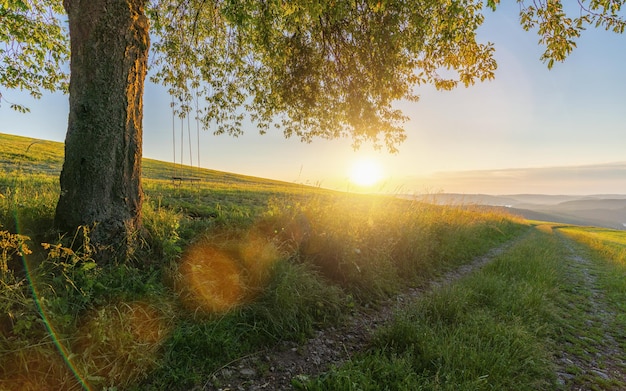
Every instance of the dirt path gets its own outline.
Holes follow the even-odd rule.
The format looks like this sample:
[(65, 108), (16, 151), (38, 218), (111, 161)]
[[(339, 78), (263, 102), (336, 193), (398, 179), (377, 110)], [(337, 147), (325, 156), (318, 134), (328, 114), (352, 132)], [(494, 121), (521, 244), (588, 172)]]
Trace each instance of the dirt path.
[(571, 262), (567, 263), (568, 273), (572, 279), (573, 287), (578, 293), (577, 297), (584, 296), (584, 302), (568, 303), (569, 308), (582, 307), (586, 315), (584, 321), (579, 323), (572, 322), (564, 332), (571, 342), (567, 342), (557, 358), (557, 378), (560, 385), (566, 390), (576, 391), (591, 390), (617, 390), (622, 388), (617, 383), (626, 383), (626, 355), (617, 342), (609, 323), (611, 319), (617, 316), (607, 305), (604, 295), (598, 284), (598, 270), (590, 260), (582, 256), (575, 250), (575, 246), (570, 239), (562, 238), (566, 256)]
[(451, 283), (483, 266), (511, 247), (526, 235), (522, 235), (496, 248), (466, 264), (436, 279), (423, 287), (408, 290), (390, 299), (373, 309), (364, 309), (351, 316), (341, 327), (319, 330), (315, 336), (302, 345), (294, 343), (284, 343), (275, 348), (246, 357), (222, 369), (213, 375), (204, 385), (195, 387), (192, 391), (210, 390), (225, 391), (292, 390), (291, 379), (300, 376), (314, 376), (325, 372), (333, 365), (338, 365), (345, 361), (356, 352), (365, 349), (375, 329), (391, 320), (394, 312), (411, 302), (426, 292)]

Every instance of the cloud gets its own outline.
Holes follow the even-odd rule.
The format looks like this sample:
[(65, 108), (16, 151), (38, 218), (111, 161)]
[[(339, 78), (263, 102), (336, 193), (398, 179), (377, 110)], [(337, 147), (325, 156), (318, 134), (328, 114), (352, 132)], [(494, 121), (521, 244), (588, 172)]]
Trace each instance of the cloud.
[(527, 168), (515, 168), (492, 170), (451, 171), (433, 173), (429, 176), (415, 177), (407, 177), (400, 181), (402, 186), (415, 192), (424, 192), (424, 190), (449, 192), (496, 194), (533, 193), (542, 194), (626, 194), (626, 162), (616, 162), (605, 164)]

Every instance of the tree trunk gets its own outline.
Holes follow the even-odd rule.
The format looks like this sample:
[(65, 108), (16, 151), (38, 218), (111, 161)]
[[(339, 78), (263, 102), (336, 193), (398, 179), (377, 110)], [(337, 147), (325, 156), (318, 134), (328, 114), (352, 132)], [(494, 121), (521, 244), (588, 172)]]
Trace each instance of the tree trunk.
[(91, 242), (99, 247), (104, 258), (119, 254), (126, 255), (131, 247), (130, 238), (140, 228), (142, 200), (141, 176), (143, 95), (149, 45), (149, 24), (144, 12), (145, 0), (64, 0), (64, 6), (69, 18), (71, 53), (69, 98), (70, 104), (68, 127), (65, 143), (65, 159), (60, 179), (61, 193), (56, 210), (55, 223), (61, 229), (69, 233), (81, 225), (91, 228)]

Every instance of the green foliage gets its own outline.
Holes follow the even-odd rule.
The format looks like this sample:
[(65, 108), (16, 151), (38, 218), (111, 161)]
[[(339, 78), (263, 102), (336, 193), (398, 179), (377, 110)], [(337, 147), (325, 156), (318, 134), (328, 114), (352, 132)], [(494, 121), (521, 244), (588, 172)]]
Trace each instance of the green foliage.
[(426, 388), (420, 388), (419, 378), (413, 370), (414, 357), (409, 354), (399, 356), (394, 354), (388, 355), (379, 353), (375, 353), (356, 362), (349, 362), (338, 371), (333, 371), (321, 376), (320, 381), (313, 381), (305, 376), (297, 376), (291, 382), (295, 390), (310, 391), (343, 390), (376, 391), (407, 390), (426, 390)]
[[(401, 99), (417, 99), (412, 90), (416, 84), (432, 83), (438, 88), (449, 89), (460, 83), (471, 85), (476, 80), (491, 79), (495, 68), (491, 45), (476, 42), (476, 30), (483, 20), (481, 2), (465, 0), (451, 3), (428, 1), (417, 4), (405, 1), (368, 2), (291, 2), (287, 5), (280, 2), (248, 2), (207, 4), (203, 2), (176, 3), (169, 1), (157, 1), (149, 11), (157, 39), (153, 46), (157, 69), (153, 79), (166, 85), (176, 99), (175, 107), (182, 117), (197, 109), (204, 126), (216, 129), (216, 133), (240, 134), (245, 111), (264, 133), (273, 127), (282, 128), (285, 137), (293, 136), (308, 142), (315, 138), (352, 137), (355, 147), (366, 141), (393, 150), (405, 137), (400, 124), (407, 119), (392, 103)], [(455, 71), (456, 77), (443, 78), (438, 71), (445, 68)], [(198, 97), (205, 98), (206, 107), (198, 107)]]
[[(9, 269), (0, 272), (0, 331), (0, 389), (22, 389), (26, 390), (45, 389), (56, 389), (79, 390), (79, 386), (71, 372), (65, 365), (55, 346), (55, 335), (50, 334), (46, 318), (42, 316), (40, 301), (34, 293), (33, 281), (40, 282), (41, 273), (30, 269), (29, 265), (36, 254), (30, 251), (26, 244), (34, 248), (27, 237), (0, 230), (0, 236), (7, 240), (0, 240), (0, 252), (4, 254), (13, 254), (13, 263), (8, 263)], [(18, 255), (22, 258), (15, 262)]]
[(380, 208), (385, 199), (336, 196), (315, 199), (301, 203), (274, 203), (263, 225), (277, 236), (278, 240), (292, 251), (296, 252), (302, 262), (313, 264), (323, 275), (359, 296), (382, 297), (396, 290), (397, 273), (390, 256), (391, 245), (394, 239), (385, 235), (384, 223), (374, 220), (383, 217), (379, 212), (384, 213)]
[(602, 228), (580, 227), (562, 227), (558, 230), (564, 233), (585, 245), (604, 258), (612, 260), (616, 265), (626, 265), (626, 234), (622, 231), (618, 231)]
[(151, 247), (152, 252), (157, 256), (167, 262), (173, 260), (182, 253), (182, 249), (180, 245), (180, 239), (179, 232), (182, 216), (178, 213), (161, 207), (160, 200), (155, 206), (148, 199), (143, 205), (143, 224), (149, 234), (148, 241)]
[[(484, 19), (483, 1), (469, 0), (447, 1), (341, 1), (325, 2), (293, 1), (288, 4), (276, 1), (260, 3), (251, 1), (234, 3), (176, 2), (161, 0), (153, 3), (149, 12), (157, 39), (153, 46), (156, 69), (153, 80), (165, 84), (175, 99), (172, 104), (182, 118), (196, 111), (205, 128), (215, 129), (215, 133), (241, 134), (246, 111), (264, 134), (273, 127), (281, 129), (286, 137), (297, 137), (309, 143), (315, 137), (330, 138), (351, 137), (356, 148), (365, 141), (379, 147), (383, 144), (392, 152), (405, 137), (401, 124), (407, 119), (403, 113), (393, 108), (393, 103), (401, 99), (416, 100), (414, 86), (429, 83), (440, 89), (451, 89), (460, 84), (468, 86), (480, 81), (493, 78), (496, 67), (492, 44), (476, 42), (476, 31)], [(525, 30), (536, 29), (545, 51), (541, 58), (551, 68), (555, 61), (563, 61), (576, 46), (575, 40), (587, 26), (602, 27), (620, 34), (626, 25), (621, 10), (624, 1), (581, 1), (573, 9), (574, 18), (567, 15), (562, 1), (532, 2), (520, 2), (520, 23)], [(489, 0), (486, 5), (495, 10), (500, 0)]]
[(173, 320), (172, 306), (160, 296), (157, 301), (145, 298), (140, 301), (111, 302), (96, 308), (83, 316), (72, 342), (72, 349), (78, 360), (79, 371), (87, 375), (91, 387), (101, 389), (102, 386), (121, 387), (126, 388), (146, 378), (151, 370), (161, 363), (160, 351), (165, 339), (170, 333)]
[[(259, 3), (253, 1), (208, 3), (203, 1), (178, 2), (169, 0), (153, 0), (147, 5), (154, 35), (153, 50), (155, 71), (153, 79), (166, 85), (176, 101), (172, 104), (182, 117), (196, 111), (205, 128), (215, 128), (217, 133), (241, 134), (246, 111), (263, 133), (274, 127), (281, 128), (286, 137), (294, 136), (308, 142), (315, 138), (352, 137), (355, 146), (368, 141), (393, 151), (405, 137), (401, 124), (407, 119), (402, 112), (393, 108), (393, 102), (403, 99), (417, 100), (413, 87), (427, 82), (443, 90), (493, 78), (495, 67), (492, 44), (476, 42), (476, 31), (484, 19), (483, 1), (473, 0), (408, 2), (404, 0), (347, 2), (320, 2), (297, 1), (286, 4), (275, 1)], [(2, 0), (0, 14), (5, 29), (0, 33), (0, 59), (0, 86), (9, 89), (25, 89), (38, 98), (43, 90), (67, 89), (67, 77), (61, 66), (68, 60), (68, 33), (62, 21), (63, 8), (59, 2), (51, 0)], [(576, 45), (575, 41), (586, 27), (591, 26), (622, 33), (626, 25), (622, 12), (623, 0), (581, 1), (568, 16), (562, 1), (532, 2), (519, 1), (521, 26), (527, 30), (536, 29), (545, 50), (541, 58), (551, 68), (555, 61), (563, 61)], [(487, 0), (487, 6), (495, 10), (500, 0)], [(22, 104), (10, 104), (15, 110), (28, 111)]]
[[(54, 91), (60, 89), (64, 91), (67, 87), (67, 76), (61, 67), (69, 58), (69, 42), (66, 28), (60, 15), (64, 12), (60, 2), (53, 0), (34, 0), (29, 1), (15, 0), (1, 0), (0, 5), (0, 17), (3, 27), (0, 33), (0, 48), (0, 88), (5, 89), (17, 89), (29, 91), (32, 97), (39, 98), (42, 94), (42, 90)], [(21, 104), (10, 103), (10, 108), (24, 112), (29, 110)], [(2, 91), (0, 91), (0, 102), (2, 99)]]
[[(564, 9), (564, 2), (558, 1), (533, 2), (528, 6), (524, 0), (516, 0), (520, 5), (520, 23), (525, 30), (535, 30), (540, 38), (538, 43), (546, 48), (541, 57), (542, 61), (547, 62), (548, 68), (552, 68), (555, 61), (564, 61), (576, 46), (576, 40), (588, 26), (599, 27), (618, 33), (623, 33), (626, 26), (626, 21), (621, 10), (625, 2), (621, 0), (585, 0), (579, 1), (573, 12), (574, 17), (569, 16)], [(495, 10), (500, 0), (488, 0), (487, 3), (489, 7)]]
[(3, 158), (0, 162), (0, 225), (12, 232), (17, 232), (31, 236), (37, 240), (51, 228), (55, 203), (58, 198), (58, 178), (54, 177), (60, 172), (62, 157), (62, 144), (58, 143), (10, 135), (0, 134), (0, 154)]
[(75, 326), (78, 314), (90, 307), (94, 298), (94, 291), (99, 288), (104, 289), (102, 285), (97, 283), (97, 276), (100, 272), (93, 258), (94, 250), (89, 241), (89, 232), (87, 228), (81, 226), (69, 244), (58, 243), (54, 244), (42, 243), (43, 250), (47, 253), (41, 270), (37, 272), (38, 277), (34, 284), (35, 288), (43, 285), (44, 280), (53, 288), (52, 292), (43, 291), (39, 298), (43, 310), (48, 312), (53, 324), (60, 330), (66, 331)]
[(14, 174), (5, 176), (0, 172), (0, 224), (12, 232), (18, 232), (34, 237), (39, 237), (51, 228), (54, 210), (54, 203), (58, 194), (58, 183), (51, 177), (32, 175), (22, 175)]
[[(20, 279), (10, 269), (8, 273), (0, 273), (1, 312), (7, 314), (0, 316), (0, 389), (57, 389), (78, 390), (83, 388), (71, 372), (73, 367), (93, 386), (111, 385), (126, 386), (143, 378), (159, 361), (158, 352), (170, 329), (173, 316), (172, 298), (164, 286), (158, 273), (145, 269), (141, 270), (126, 264), (99, 266), (93, 261), (94, 250), (90, 244), (88, 230), (81, 228), (74, 237), (51, 244), (43, 242), (42, 247), (23, 261), (30, 266), (19, 274), (27, 276)], [(17, 243), (0, 241), (0, 251), (17, 251)], [(64, 361), (58, 350), (71, 359), (71, 369)], [(29, 255), (22, 244), (20, 252)], [(6, 234), (14, 238), (20, 235)]]
[[(18, 338), (21, 336), (26, 336), (30, 338), (41, 338), (46, 336), (43, 332), (43, 325), (40, 320), (33, 296), (31, 294), (26, 278), (18, 277), (11, 271), (0, 272), (0, 298), (1, 296), (0, 306), (0, 351), (7, 351), (21, 347), (27, 346), (28, 342), (26, 338)], [(6, 242), (0, 242), (0, 246), (3, 252), (14, 246), (9, 243), (8, 247)]]

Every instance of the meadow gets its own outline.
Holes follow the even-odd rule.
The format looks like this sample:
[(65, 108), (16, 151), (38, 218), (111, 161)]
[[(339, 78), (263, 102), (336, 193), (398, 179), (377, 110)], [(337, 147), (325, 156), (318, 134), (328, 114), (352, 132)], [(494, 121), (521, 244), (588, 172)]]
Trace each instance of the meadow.
[[(408, 289), (428, 286), (429, 282), (508, 242), (513, 244), (481, 269), (441, 288), (429, 289), (376, 331), (371, 341), (345, 363), (336, 363), (325, 374), (301, 374), (293, 378), (289, 387), (304, 390), (416, 390), (566, 389), (577, 386), (613, 390), (624, 386), (624, 316), (626, 299), (625, 236), (616, 231), (528, 222), (502, 211), (471, 206), (442, 206), (391, 197), (332, 192), (324, 189), (144, 160), (144, 230), (137, 233), (141, 244), (128, 263), (98, 265), (88, 240), (89, 226), (65, 236), (52, 228), (63, 150), (61, 144), (0, 134), (0, 390), (177, 390), (228, 389), (229, 385), (214, 375), (244, 358), (286, 343), (301, 344), (320, 330), (339, 327), (349, 318), (373, 309)], [(601, 361), (594, 354), (604, 352), (619, 359)], [(253, 371), (266, 374), (272, 370), (260, 364)], [(194, 181), (175, 180), (171, 177), (194, 177)]]

